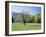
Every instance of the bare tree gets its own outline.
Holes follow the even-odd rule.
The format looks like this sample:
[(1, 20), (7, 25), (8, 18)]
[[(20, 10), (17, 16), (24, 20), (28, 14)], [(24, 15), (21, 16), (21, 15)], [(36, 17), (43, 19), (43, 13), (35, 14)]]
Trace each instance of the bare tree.
[(27, 23), (29, 19), (29, 15), (28, 12), (22, 11), (21, 16), (23, 20), (24, 25), (26, 25), (26, 21)]

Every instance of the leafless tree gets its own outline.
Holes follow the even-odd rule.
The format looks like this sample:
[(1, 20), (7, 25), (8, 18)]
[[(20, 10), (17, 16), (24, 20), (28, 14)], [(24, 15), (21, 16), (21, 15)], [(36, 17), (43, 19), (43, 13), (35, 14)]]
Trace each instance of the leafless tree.
[(22, 11), (21, 15), (24, 25), (26, 25), (26, 23), (29, 19), (29, 15), (28, 12)]

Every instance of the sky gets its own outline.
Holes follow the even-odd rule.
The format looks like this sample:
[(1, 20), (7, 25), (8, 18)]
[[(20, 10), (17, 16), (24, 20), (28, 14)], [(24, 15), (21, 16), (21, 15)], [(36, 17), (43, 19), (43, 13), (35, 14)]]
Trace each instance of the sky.
[(12, 5), (12, 9), (11, 7), (12, 12), (18, 13), (22, 13), (22, 11), (25, 11), (32, 15), (37, 15), (35, 14), (41, 13), (41, 7), (37, 7), (27, 6), (18, 6)]

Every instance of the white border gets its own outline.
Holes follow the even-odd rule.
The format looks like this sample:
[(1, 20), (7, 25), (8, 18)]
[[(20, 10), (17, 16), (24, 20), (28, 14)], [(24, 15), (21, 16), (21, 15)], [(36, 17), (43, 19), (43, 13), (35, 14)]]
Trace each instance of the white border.
[[(40, 4), (24, 4), (20, 3), (22, 4), (18, 3), (9, 3), (9, 34), (21, 34), (32, 33), (38, 33), (43, 32), (44, 28), (43, 30), (44, 26), (44, 17), (43, 19), (44, 16), (44, 12), (43, 14), (44, 10), (43, 12), (44, 6)], [(12, 21), (11, 17), (12, 19), (11, 7), (12, 5), (21, 6), (30, 6), (41, 7), (41, 19), (42, 17), (41, 22), (42, 22), (41, 25), (41, 30), (34, 30), (22, 31), (12, 31), (12, 22), (10, 21)]]

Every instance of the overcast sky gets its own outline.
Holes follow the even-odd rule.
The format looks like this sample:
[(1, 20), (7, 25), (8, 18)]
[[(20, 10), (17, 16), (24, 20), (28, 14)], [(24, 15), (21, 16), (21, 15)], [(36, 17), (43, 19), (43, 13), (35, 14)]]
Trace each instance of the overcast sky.
[(37, 7), (27, 6), (18, 6), (12, 5), (12, 10), (11, 8), (12, 12), (18, 13), (22, 13), (20, 12), (25, 11), (32, 15), (37, 15), (35, 14), (41, 13), (41, 7)]

